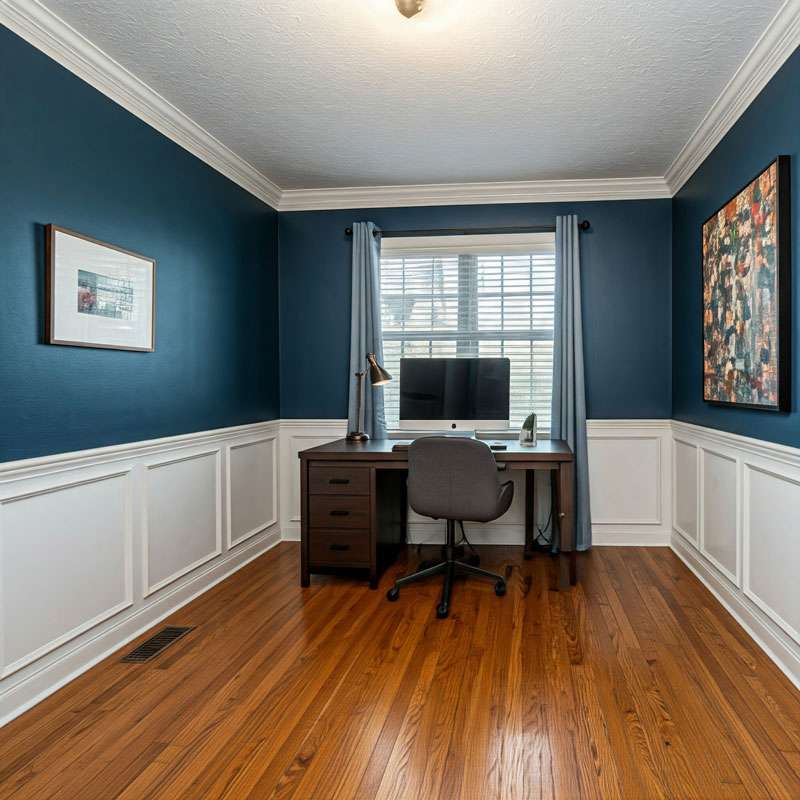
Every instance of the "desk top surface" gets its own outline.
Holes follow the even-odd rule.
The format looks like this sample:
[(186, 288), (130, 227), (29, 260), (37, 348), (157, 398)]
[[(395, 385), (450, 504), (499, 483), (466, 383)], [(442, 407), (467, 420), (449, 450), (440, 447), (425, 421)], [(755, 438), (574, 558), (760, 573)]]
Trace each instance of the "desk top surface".
[[(392, 451), (393, 445), (400, 441), (409, 441), (401, 439), (374, 439), (354, 444), (342, 438), (335, 441), (301, 451), (298, 455), (300, 459), (384, 461), (407, 461), (408, 450)], [(565, 441), (545, 439), (539, 441), (535, 447), (524, 447), (516, 439), (503, 439), (502, 443), (507, 445), (507, 450), (492, 451), (498, 462), (525, 461), (544, 461), (548, 462), (561, 461), (572, 461), (575, 457)]]

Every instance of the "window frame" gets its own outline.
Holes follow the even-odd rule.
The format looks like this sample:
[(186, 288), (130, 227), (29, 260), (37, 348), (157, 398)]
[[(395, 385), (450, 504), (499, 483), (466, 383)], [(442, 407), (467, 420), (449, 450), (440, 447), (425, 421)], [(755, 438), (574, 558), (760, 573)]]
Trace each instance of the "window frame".
[[(476, 256), (485, 255), (534, 255), (538, 253), (555, 256), (555, 231), (512, 234), (477, 234), (401, 237), (386, 237), (381, 240), (380, 258), (423, 257), (441, 255)], [(543, 329), (482, 331), (479, 339), (490, 341), (512, 340), (521, 341), (554, 341), (555, 330)], [(463, 332), (406, 331), (399, 333), (387, 333), (382, 330), (382, 341), (429, 341), (433, 339), (440, 341), (464, 341)], [(524, 292), (497, 292), (498, 298), (515, 294), (525, 297), (531, 296)], [(401, 430), (393, 425), (388, 431), (395, 432)], [(549, 436), (549, 431), (545, 428), (542, 433)]]

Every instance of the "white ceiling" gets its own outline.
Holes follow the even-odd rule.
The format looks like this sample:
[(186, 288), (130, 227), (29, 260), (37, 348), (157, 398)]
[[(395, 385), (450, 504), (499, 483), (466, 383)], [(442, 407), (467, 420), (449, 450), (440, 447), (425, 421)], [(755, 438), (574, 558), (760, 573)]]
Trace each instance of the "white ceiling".
[(410, 21), (402, 17), (388, 0), (47, 0), (46, 6), (282, 189), (496, 181), (535, 181), (663, 176), (780, 8), (781, 0), (511, 0), (430, 0), (430, 7)]

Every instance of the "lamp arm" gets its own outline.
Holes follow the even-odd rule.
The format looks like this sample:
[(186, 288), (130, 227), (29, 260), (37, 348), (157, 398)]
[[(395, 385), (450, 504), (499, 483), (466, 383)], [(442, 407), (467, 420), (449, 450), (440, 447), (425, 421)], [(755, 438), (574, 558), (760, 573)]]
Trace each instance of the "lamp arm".
[(363, 389), (363, 378), (365, 374), (365, 371), (355, 373), (357, 378), (357, 417), (356, 432), (361, 432), (362, 403)]

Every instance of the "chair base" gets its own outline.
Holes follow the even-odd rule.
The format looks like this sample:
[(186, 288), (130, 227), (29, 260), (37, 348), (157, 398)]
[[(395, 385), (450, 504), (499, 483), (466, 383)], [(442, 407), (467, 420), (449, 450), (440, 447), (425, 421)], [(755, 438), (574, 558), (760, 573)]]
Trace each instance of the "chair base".
[(399, 588), (417, 581), (438, 575), (443, 574), (444, 580), (441, 603), (437, 606), (436, 613), (438, 618), (444, 618), (449, 615), (452, 584), (456, 575), (470, 575), (488, 578), (496, 581), (495, 591), (498, 596), (504, 596), (506, 592), (506, 582), (503, 576), (480, 568), (472, 564), (456, 561), (455, 528), (455, 522), (447, 519), (447, 541), (443, 548), (443, 556), (445, 560), (440, 563), (425, 568), (397, 580), (393, 588), (387, 592), (387, 598), (391, 601), (396, 601), (399, 596)]

